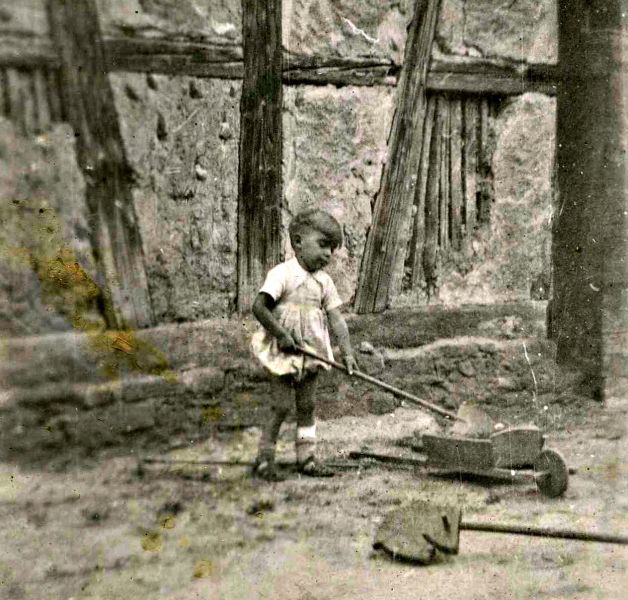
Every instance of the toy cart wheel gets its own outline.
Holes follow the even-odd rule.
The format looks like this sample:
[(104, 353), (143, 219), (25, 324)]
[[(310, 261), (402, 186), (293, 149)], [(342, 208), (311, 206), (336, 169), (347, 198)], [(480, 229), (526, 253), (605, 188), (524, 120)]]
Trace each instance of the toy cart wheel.
[(566, 490), (568, 486), (568, 469), (564, 459), (558, 451), (551, 449), (544, 449), (537, 457), (534, 463), (535, 480), (538, 488), (544, 495), (552, 498), (561, 496)]

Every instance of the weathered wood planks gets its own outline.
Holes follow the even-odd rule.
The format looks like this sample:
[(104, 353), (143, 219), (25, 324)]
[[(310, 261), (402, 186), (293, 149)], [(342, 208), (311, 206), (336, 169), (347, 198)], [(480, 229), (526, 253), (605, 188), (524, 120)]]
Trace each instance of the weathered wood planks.
[(111, 328), (148, 327), (153, 322), (152, 311), (144, 265), (142, 246), (134, 208), (131, 187), (132, 175), (125, 156), (113, 94), (107, 74), (95, 0), (49, 0), (48, 9), (52, 33), (59, 57), (64, 111), (77, 136), (78, 161), (86, 180), (86, 197), (93, 224), (93, 246), (96, 250), (99, 268), (104, 276), (105, 316)]
[(413, 19), (410, 28), (399, 86), (399, 103), (393, 120), (388, 159), (383, 172), (381, 188), (376, 200), (372, 225), (365, 248), (355, 302), (355, 308), (359, 313), (386, 309), (391, 291), (390, 286), (395, 269), (403, 268), (404, 259), (398, 255), (405, 247), (404, 239), (398, 240), (399, 229), (409, 222), (420, 163), (425, 114), (427, 103), (425, 83), (441, 0), (416, 0)]
[(416, 196), (411, 238), (404, 257), (405, 270), (402, 291), (420, 290), (427, 300), (438, 295), (442, 268), (451, 260), (457, 261), (467, 251), (475, 230), (489, 222), (493, 195), (492, 162), (493, 144), (490, 121), (493, 117), (497, 104), (476, 96), (440, 94), (429, 95)]
[(238, 282), (237, 305), (240, 312), (249, 309), (268, 269), (278, 263), (281, 257), (282, 195), (282, 154), (283, 138), (282, 115), (282, 47), (281, 0), (243, 0), (244, 75), (241, 104), (238, 215)]

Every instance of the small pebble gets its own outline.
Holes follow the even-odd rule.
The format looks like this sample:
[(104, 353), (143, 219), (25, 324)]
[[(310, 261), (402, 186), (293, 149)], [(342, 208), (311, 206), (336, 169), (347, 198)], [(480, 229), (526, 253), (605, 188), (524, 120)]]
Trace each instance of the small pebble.
[(359, 347), (359, 351), (366, 354), (373, 354), (375, 353), (375, 349), (373, 345), (369, 342), (368, 341), (364, 341), (362, 342), (361, 342)]
[(207, 179), (208, 175), (208, 171), (198, 164), (196, 164), (195, 167), (195, 173), (198, 180), (204, 181)]

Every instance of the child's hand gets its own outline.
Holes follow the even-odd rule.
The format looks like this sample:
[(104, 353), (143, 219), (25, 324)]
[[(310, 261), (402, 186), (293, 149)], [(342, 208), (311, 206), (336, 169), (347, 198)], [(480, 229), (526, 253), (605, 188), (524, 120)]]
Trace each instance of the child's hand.
[(352, 354), (348, 354), (343, 357), (343, 361), (349, 375), (352, 375), (354, 370), (358, 370), (359, 367), (356, 360)]
[(277, 338), (278, 348), (284, 352), (291, 353), (297, 353), (297, 343), (293, 336), (289, 332), (284, 332)]

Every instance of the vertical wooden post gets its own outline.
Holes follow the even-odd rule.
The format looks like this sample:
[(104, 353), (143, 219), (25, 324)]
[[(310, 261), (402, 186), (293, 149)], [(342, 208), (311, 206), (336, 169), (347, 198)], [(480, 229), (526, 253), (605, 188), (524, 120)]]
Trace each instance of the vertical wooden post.
[(403, 255), (407, 244), (398, 231), (409, 227), (412, 205), (414, 200), (417, 177), (420, 169), (421, 149), (424, 137), (424, 126), (427, 103), (425, 83), (441, 0), (416, 0), (413, 20), (409, 28), (403, 68), (398, 87), (398, 104), (393, 121), (387, 162), (384, 169), (380, 191), (376, 200), (372, 225), (364, 252), (354, 308), (361, 313), (384, 310), (389, 303), (391, 281), (401, 281), (401, 277), (395, 277), (395, 269), (403, 268)]
[(551, 302), (551, 332), (557, 343), (557, 359), (559, 363), (583, 370), (602, 395), (624, 397), (628, 395), (628, 184), (626, 165), (626, 140), (628, 136), (628, 91), (625, 54), (626, 24), (622, 14), (626, 11), (626, 0), (559, 0), (559, 56), (562, 75), (558, 91), (557, 112), (557, 162), (558, 200), (554, 213), (552, 258), (553, 266), (553, 296)]
[(451, 242), (454, 250), (460, 250), (463, 232), (462, 231), (462, 221), (461, 214), (463, 202), (463, 183), (462, 160), (462, 108), (460, 99), (453, 99), (451, 105), (451, 128), (450, 151), (451, 183), (450, 198), (451, 196), (451, 216), (450, 220), (451, 234)]
[(103, 292), (106, 301), (105, 316), (110, 327), (120, 328), (149, 326), (154, 322), (144, 265), (142, 244), (132, 197), (132, 175), (124, 151), (112, 89), (108, 78), (97, 9), (94, 0), (48, 0), (48, 10), (52, 33), (61, 61), (60, 72), (64, 111), (76, 134), (79, 165), (85, 175), (87, 203), (93, 225), (92, 237), (98, 265), (102, 273), (106, 288)]
[(440, 105), (444, 101), (438, 97), (432, 132), (432, 137), (429, 154), (429, 164), (427, 178), (425, 217), (425, 238), (422, 256), (422, 270), (426, 285), (428, 298), (434, 297), (438, 291), (438, 260), (440, 251), (438, 247), (439, 227), (439, 191), (441, 178), (440, 174), (442, 145), (441, 140), (443, 112)]
[(410, 286), (413, 290), (418, 286), (423, 273), (422, 262), (423, 251), (425, 242), (425, 227), (426, 201), (428, 190), (428, 178), (430, 166), (430, 158), (431, 146), (435, 137), (433, 131), (437, 102), (437, 96), (431, 95), (428, 99), (428, 103), (424, 128), (424, 139), (421, 156), (418, 186), (415, 200), (416, 212), (414, 220), (414, 231), (409, 260), (411, 268), (411, 277)]
[(465, 231), (467, 235), (471, 235), (476, 224), (477, 194), (476, 180), (477, 176), (477, 131), (478, 127), (477, 120), (477, 104), (475, 99), (466, 98), (464, 102), (464, 153), (463, 158), (464, 182), (464, 191), (465, 195), (464, 204), (464, 215)]
[(281, 258), (282, 158), (283, 135), (282, 130), (282, 19), (281, 0), (243, 0), (243, 28), (244, 76), (241, 102), (238, 219), (238, 310), (245, 311), (249, 308), (267, 270), (279, 262)]
[(442, 129), (440, 134), (441, 154), (440, 182), (439, 197), (439, 246), (442, 252), (446, 250), (449, 246), (449, 231), (450, 185), (450, 103), (449, 99), (444, 97), (439, 99), (439, 109), (442, 110)]

